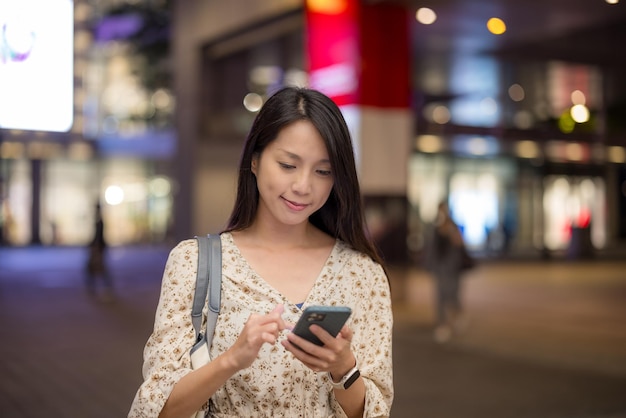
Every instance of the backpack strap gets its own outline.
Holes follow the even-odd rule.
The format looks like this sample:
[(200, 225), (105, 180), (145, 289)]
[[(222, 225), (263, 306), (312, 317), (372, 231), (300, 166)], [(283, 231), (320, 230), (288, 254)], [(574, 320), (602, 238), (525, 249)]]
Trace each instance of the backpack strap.
[(208, 297), (209, 307), (206, 325), (207, 329), (206, 335), (207, 339), (207, 343), (210, 347), (220, 308), (221, 294), (221, 240), (219, 234), (210, 234), (206, 236), (197, 236), (198, 246), (198, 252), (197, 275), (191, 316), (196, 335), (196, 342), (202, 338), (202, 311)]

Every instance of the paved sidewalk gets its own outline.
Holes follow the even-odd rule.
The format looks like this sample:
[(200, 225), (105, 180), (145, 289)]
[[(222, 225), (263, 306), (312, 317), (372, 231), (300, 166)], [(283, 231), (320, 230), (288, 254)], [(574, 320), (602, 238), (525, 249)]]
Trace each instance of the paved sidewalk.
[(595, 262), (502, 262), (484, 263), (466, 276), (464, 283), (464, 303), (468, 319), (464, 330), (449, 343), (440, 346), (432, 340), (432, 282), (428, 274), (419, 270), (391, 272), (396, 316), (394, 360), (396, 364), (396, 399), (393, 417), (455, 418), (510, 417), (609, 418), (626, 417), (626, 289), (626, 263), (611, 261)]
[[(470, 320), (464, 333), (442, 346), (431, 340), (431, 284), (428, 275), (418, 270), (390, 269), (396, 321), (394, 340), (394, 365), (396, 396), (392, 417), (403, 418), (626, 418), (626, 264), (617, 262), (551, 263), (483, 263), (466, 281), (465, 298)], [(151, 328), (159, 291), (161, 274), (169, 248), (114, 248), (111, 257), (116, 284), (116, 302), (108, 303), (91, 298), (84, 290), (81, 271), (85, 252), (78, 248), (46, 248), (0, 249), (0, 418), (60, 417), (125, 417), (141, 378), (141, 353)]]

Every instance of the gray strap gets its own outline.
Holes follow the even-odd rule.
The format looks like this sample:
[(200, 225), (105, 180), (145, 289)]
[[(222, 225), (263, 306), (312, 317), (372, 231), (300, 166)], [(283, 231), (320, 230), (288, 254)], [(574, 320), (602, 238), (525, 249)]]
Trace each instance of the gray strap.
[(202, 332), (201, 328), (202, 318), (202, 311), (208, 297), (209, 306), (205, 334), (208, 346), (210, 347), (220, 309), (221, 297), (221, 280), (222, 276), (221, 247), (221, 239), (219, 234), (210, 234), (207, 236), (196, 237), (198, 244), (198, 255), (196, 284), (192, 309), (192, 323), (194, 327), (196, 335), (196, 342), (201, 339)]
[(222, 262), (221, 255), (221, 239), (219, 234), (210, 234), (208, 235), (210, 249), (209, 276), (209, 289), (208, 302), (209, 306), (206, 327), (207, 325), (206, 337), (210, 348), (216, 325), (218, 315), (220, 310), (221, 296)]
[(208, 238), (205, 236), (196, 237), (198, 245), (198, 251), (197, 274), (195, 290), (192, 309), (192, 323), (194, 327), (197, 340), (201, 331), (202, 315), (202, 311), (206, 300), (209, 278), (209, 245)]

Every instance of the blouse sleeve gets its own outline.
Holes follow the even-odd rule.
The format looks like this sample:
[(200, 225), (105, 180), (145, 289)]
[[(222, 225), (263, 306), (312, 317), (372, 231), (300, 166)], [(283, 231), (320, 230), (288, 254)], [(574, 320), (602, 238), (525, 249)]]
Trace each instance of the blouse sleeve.
[(393, 383), (392, 358), (392, 336), (393, 320), (389, 282), (382, 267), (365, 256), (361, 257), (363, 269), (355, 278), (356, 282), (354, 288), (356, 289), (355, 312), (352, 323), (354, 337), (352, 342), (353, 348), (366, 389), (364, 417), (389, 417), (394, 394)]
[(178, 244), (169, 254), (162, 280), (160, 296), (155, 316), (154, 329), (145, 346), (143, 356), (143, 381), (134, 398), (128, 417), (133, 418), (148, 417), (153, 418), (159, 415), (175, 384), (185, 375), (191, 371), (189, 351), (194, 342), (195, 334), (190, 316), (197, 265), (197, 245), (195, 240), (186, 240)]

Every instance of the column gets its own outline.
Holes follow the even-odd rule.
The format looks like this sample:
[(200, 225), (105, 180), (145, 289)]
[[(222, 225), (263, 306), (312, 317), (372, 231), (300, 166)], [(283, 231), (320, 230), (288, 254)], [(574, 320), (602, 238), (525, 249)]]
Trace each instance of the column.
[(408, 160), (411, 150), (413, 119), (410, 104), (410, 65), (409, 10), (398, 4), (363, 4), (357, 0), (326, 1), (306, 0), (307, 43), (304, 51), (308, 59), (311, 87), (321, 90), (335, 100), (346, 118), (354, 140), (358, 172), (365, 201), (368, 226), (388, 263), (402, 263), (408, 260), (406, 241), (408, 204), (406, 200)]

